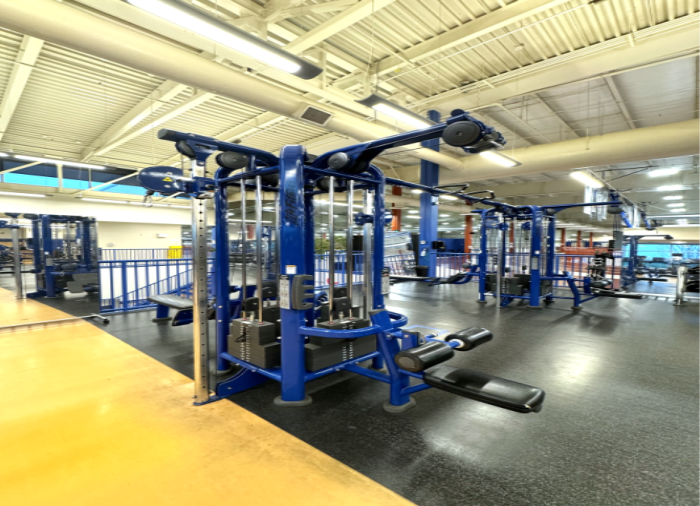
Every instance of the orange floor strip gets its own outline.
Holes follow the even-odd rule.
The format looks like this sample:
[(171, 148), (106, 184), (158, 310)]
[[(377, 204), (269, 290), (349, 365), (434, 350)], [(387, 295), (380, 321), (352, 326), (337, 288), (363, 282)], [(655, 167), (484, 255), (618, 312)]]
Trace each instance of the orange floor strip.
[[(374, 505), (409, 506), (411, 502), (227, 400), (200, 407), (191, 406), (192, 381), (87, 322), (37, 330), (0, 334), (0, 387), (3, 391), (0, 412), (0, 504), (4, 506), (104, 506), (237, 504), (249, 506), (314, 506)], [(0, 307), (5, 323), (13, 319), (7, 312), (14, 313), (16, 324), (27, 314), (37, 314), (44, 309), (35, 301), (14, 302), (6, 290), (0, 290)], [(51, 309), (51, 319), (69, 316)], [(24, 308), (20, 317), (16, 306)]]

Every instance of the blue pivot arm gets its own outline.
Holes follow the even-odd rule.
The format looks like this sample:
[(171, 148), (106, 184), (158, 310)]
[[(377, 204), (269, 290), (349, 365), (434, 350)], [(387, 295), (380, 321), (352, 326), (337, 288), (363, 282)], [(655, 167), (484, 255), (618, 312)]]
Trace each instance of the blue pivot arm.
[(423, 129), (406, 132), (383, 138), (337, 149), (326, 153), (314, 160), (311, 166), (320, 169), (331, 169), (353, 174), (358, 174), (366, 171), (373, 159), (387, 149), (403, 146), (441, 137), (450, 145), (461, 147), (468, 153), (474, 153), (497, 147), (502, 147), (505, 143), (503, 136), (492, 128), (461, 110), (454, 110), (451, 117), (444, 123), (437, 124)]

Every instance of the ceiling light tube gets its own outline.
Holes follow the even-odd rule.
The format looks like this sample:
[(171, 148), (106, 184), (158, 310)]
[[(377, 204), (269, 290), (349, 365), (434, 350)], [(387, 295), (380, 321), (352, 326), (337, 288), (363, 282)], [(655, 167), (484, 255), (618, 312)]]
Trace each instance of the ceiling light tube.
[(669, 185), (665, 186), (661, 186), (656, 189), (658, 191), (674, 191), (681, 190), (683, 189), (683, 185)]
[(659, 215), (647, 216), (648, 219), (655, 219), (659, 220), (668, 219), (691, 218), (696, 218), (700, 217), (700, 214), (696, 213), (692, 214), (685, 214), (663, 215)]
[(14, 155), (14, 158), (25, 161), (37, 162), (41, 162), (55, 164), (59, 164), (65, 166), (71, 166), (75, 167), (92, 169), (101, 170), (106, 167), (97, 165), (69, 161), (30, 156), (24, 155)]
[(458, 200), (458, 197), (457, 197), (450, 195), (439, 195), (439, 198), (441, 198), (445, 200)]
[(370, 107), (397, 120), (407, 125), (420, 129), (432, 126), (434, 123), (411, 111), (375, 94), (373, 94), (363, 99), (355, 101), (358, 103)]
[(679, 172), (679, 168), (663, 168), (665, 169), (661, 169), (653, 170), (647, 174), (651, 177), (657, 177), (675, 174)]
[(582, 171), (575, 171), (570, 174), (570, 176), (589, 187), (596, 188), (600, 188), (605, 185), (600, 181), (586, 172)]
[(664, 195), (663, 200), (681, 200), (683, 197), (679, 195), (675, 195), (673, 196), (665, 196)]
[(493, 162), (506, 167), (513, 167), (518, 166), (523, 164), (514, 159), (495, 151), (488, 150), (478, 153), (483, 157)]
[(84, 201), (95, 202), (103, 203), (116, 204), (125, 204), (129, 203), (127, 201), (109, 200), (98, 199), (88, 198), (82, 198), (80, 199)]
[(46, 195), (40, 194), (18, 193), (20, 192), (6, 192), (0, 191), (0, 195), (6, 195), (18, 197), (27, 197), (38, 198), (42, 198), (46, 197)]
[(0, 157), (7, 157), (10, 156), (6, 153), (4, 153), (0, 152)]
[(146, 11), (151, 14), (243, 54), (256, 59), (266, 64), (304, 79), (312, 79), (321, 73), (322, 69), (297, 56), (210, 15), (194, 7), (179, 0), (126, 0), (131, 4)]
[(683, 203), (672, 203), (674, 204), (669, 204), (666, 206), (670, 208), (685, 207), (685, 204)]

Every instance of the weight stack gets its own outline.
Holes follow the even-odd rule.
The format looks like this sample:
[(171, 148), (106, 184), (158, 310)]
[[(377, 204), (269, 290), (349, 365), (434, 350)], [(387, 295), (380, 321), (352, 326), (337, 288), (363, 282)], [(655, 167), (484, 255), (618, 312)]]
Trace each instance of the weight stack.
[[(321, 307), (319, 320), (326, 322), (329, 320), (329, 305), (324, 303)], [(358, 318), (360, 317), (362, 306), (353, 306), (351, 310), (351, 314), (350, 316)], [(334, 317), (338, 317), (337, 311), (334, 311)], [(359, 326), (355, 328), (360, 328)]]
[(306, 344), (305, 348), (306, 367), (308, 371), (314, 372), (350, 359), (355, 358), (376, 351), (376, 337), (373, 335), (354, 339), (335, 339), (336, 343), (324, 345)]
[(280, 365), (280, 344), (277, 340), (276, 323), (252, 321), (245, 319), (236, 319), (231, 322), (231, 331), (228, 340), (228, 352), (235, 357), (262, 368), (272, 368)]

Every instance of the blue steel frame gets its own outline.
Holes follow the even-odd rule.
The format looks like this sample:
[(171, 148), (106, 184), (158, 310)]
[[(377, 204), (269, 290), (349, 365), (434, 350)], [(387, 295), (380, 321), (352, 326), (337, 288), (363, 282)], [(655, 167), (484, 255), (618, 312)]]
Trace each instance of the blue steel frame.
[[(482, 226), (480, 233), (479, 273), (479, 301), (485, 302), (487, 294), (497, 298), (497, 293), (486, 291), (486, 280), (488, 265), (487, 232), (491, 229), (500, 229), (504, 231), (499, 254), (504, 255), (506, 248), (506, 231), (518, 221), (529, 220), (531, 224), (530, 250), (529, 255), (530, 263), (529, 267), (530, 283), (529, 291), (526, 295), (501, 294), (500, 306), (504, 307), (517, 299), (527, 300), (530, 307), (541, 307), (541, 300), (565, 299), (572, 300), (574, 309), (580, 308), (582, 303), (597, 297), (593, 292), (590, 283), (590, 278), (584, 278), (582, 293), (571, 273), (564, 271), (562, 275), (555, 272), (555, 248), (556, 214), (568, 208), (591, 206), (617, 206), (622, 203), (618, 201), (542, 206), (522, 206), (511, 208), (494, 208), (487, 210), (477, 210), (473, 212), (481, 215)], [(541, 281), (565, 281), (572, 292), (572, 297), (554, 295), (553, 291), (541, 294)], [(546, 243), (546, 250), (542, 249), (544, 234), (551, 238)], [(506, 262), (501, 262), (501, 276), (505, 275)], [(549, 218), (546, 232), (544, 228), (545, 217)]]
[[(91, 227), (97, 222), (94, 218), (53, 215), (41, 215), (32, 220), (32, 244), (36, 282), (36, 291), (26, 294), (30, 299), (45, 296), (51, 298), (55, 297), (67, 289), (58, 287), (57, 278), (77, 273), (93, 273), (99, 275), (98, 264), (99, 250), (92, 248), (93, 240)], [(72, 269), (64, 269), (65, 262), (56, 262), (54, 257), (56, 252), (61, 250), (63, 246), (62, 241), (57, 241), (52, 238), (51, 223), (61, 223), (67, 226), (71, 223), (77, 223), (75, 240), (80, 239), (82, 248), (80, 262)]]
[[(305, 383), (340, 370), (347, 370), (390, 384), (390, 405), (403, 406), (411, 402), (410, 394), (430, 387), (426, 384), (409, 386), (410, 377), (422, 379), (423, 375), (400, 370), (392, 358), (401, 349), (418, 345), (415, 335), (399, 330), (408, 322), (406, 317), (386, 310), (382, 290), (382, 270), (384, 266), (385, 183), (423, 190), (430, 199), (442, 194), (450, 194), (471, 203), (478, 201), (493, 205), (500, 209), (513, 209), (509, 205), (487, 201), (459, 193), (387, 178), (371, 161), (387, 148), (439, 139), (448, 125), (461, 120), (472, 121), (466, 112), (456, 110), (446, 122), (423, 129), (343, 148), (324, 154), (309, 164), (305, 148), (296, 145), (284, 146), (279, 157), (266, 152), (197, 135), (166, 130), (159, 133), (160, 138), (176, 142), (176, 148), (181, 151), (183, 142), (194, 152), (198, 160), (208, 157), (214, 150), (242, 153), (248, 157), (248, 168), (232, 176), (230, 169), (219, 168), (214, 179), (196, 178), (187, 183), (190, 195), (197, 196), (207, 191), (214, 192), (216, 223), (216, 245), (215, 270), (221, 274), (214, 277), (217, 301), (226, 300), (230, 289), (228, 275), (228, 245), (226, 211), (226, 192), (228, 186), (267, 175), (279, 174), (279, 187), (263, 185), (264, 191), (279, 192), (279, 209), (280, 273), (288, 276), (291, 285), (296, 275), (314, 275), (313, 196), (321, 192), (314, 189), (314, 183), (323, 177), (334, 176), (341, 184), (341, 192), (347, 179), (355, 181), (355, 189), (373, 191), (374, 216), (357, 216), (371, 224), (374, 244), (370, 271), (363, 274), (371, 277), (372, 303), (370, 327), (350, 330), (333, 330), (314, 327), (314, 310), (291, 306), (281, 309), (281, 367), (272, 369), (264, 369), (228, 354), (227, 343), (231, 316), (226, 305), (217, 303), (217, 369), (223, 370), (236, 363), (241, 369), (232, 377), (216, 384), (212, 401), (249, 389), (269, 379), (281, 382), (281, 401), (297, 402), (306, 400)], [(377, 335), (378, 350), (315, 372), (307, 372), (305, 366), (305, 343), (308, 336), (343, 339), (363, 337)], [(351, 162), (353, 171), (339, 172), (329, 170), (329, 157), (342, 151)], [(150, 180), (146, 169), (140, 182), (150, 189), (161, 192), (161, 184), (155, 176)], [(362, 367), (357, 363), (372, 359), (374, 364), (386, 362), (387, 374)], [(455, 348), (459, 343), (449, 342)]]

